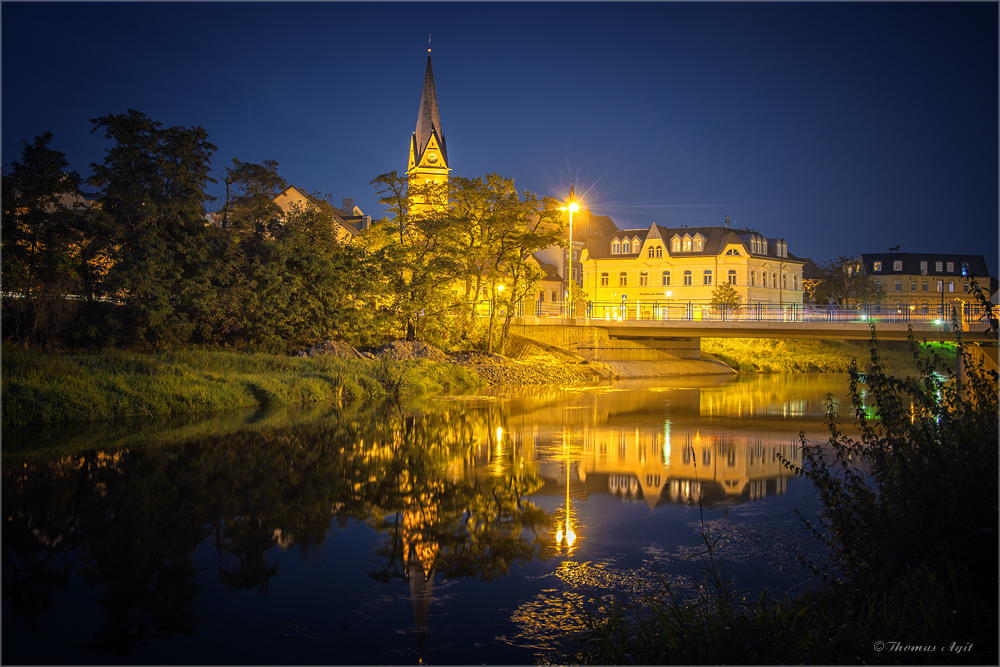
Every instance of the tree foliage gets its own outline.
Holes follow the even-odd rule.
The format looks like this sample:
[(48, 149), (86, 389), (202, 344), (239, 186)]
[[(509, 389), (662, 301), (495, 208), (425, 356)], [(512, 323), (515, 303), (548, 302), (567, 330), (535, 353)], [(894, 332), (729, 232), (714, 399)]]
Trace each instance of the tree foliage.
[(834, 303), (843, 306), (880, 302), (882, 295), (881, 284), (865, 272), (864, 265), (859, 259), (840, 256), (836, 259), (828, 261), (819, 266), (820, 276), (819, 282), (812, 295), (812, 299), (815, 303), (822, 304)]
[(718, 307), (725, 307), (734, 310), (739, 310), (741, 303), (741, 297), (733, 285), (728, 282), (724, 282), (718, 284), (713, 291), (711, 301), (712, 305)]
[(79, 192), (80, 176), (69, 170), (65, 154), (50, 148), (52, 133), (46, 132), (30, 143), (24, 142), (20, 161), (13, 162), (8, 173), (3, 173), (2, 196), (2, 279), (4, 293), (12, 296), (4, 302), (4, 309), (15, 329), (13, 334), (26, 348), (37, 335), (44, 337), (65, 324), (75, 309), (64, 297), (68, 294), (78, 294), (82, 286), (80, 263), (85, 219), (82, 214), (84, 205)]

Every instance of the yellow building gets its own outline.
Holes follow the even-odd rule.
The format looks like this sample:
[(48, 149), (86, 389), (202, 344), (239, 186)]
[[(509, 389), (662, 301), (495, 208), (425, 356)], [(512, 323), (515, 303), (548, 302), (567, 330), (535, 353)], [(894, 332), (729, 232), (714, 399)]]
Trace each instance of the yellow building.
[(329, 214), (335, 223), (337, 240), (342, 243), (349, 243), (360, 231), (369, 227), (371, 222), (370, 216), (364, 215), (358, 207), (354, 205), (353, 198), (344, 198), (342, 208), (338, 209), (327, 202), (306, 192), (300, 188), (292, 185), (276, 196), (273, 200), (287, 216), (295, 206), (303, 209), (316, 208)]
[(628, 304), (657, 302), (663, 304), (709, 303), (718, 284), (727, 282), (733, 286), (742, 304), (802, 305), (802, 268), (805, 261), (789, 253), (784, 239), (764, 237), (756, 231), (732, 229), (726, 226), (666, 228), (653, 223), (648, 229), (620, 230), (605, 238), (588, 242), (582, 252), (583, 288), (590, 301), (619, 304), (624, 300)]
[(930, 309), (962, 303), (977, 303), (970, 287), (973, 275), (988, 298), (995, 290), (996, 280), (990, 277), (984, 256), (931, 253), (908, 253), (890, 252), (886, 253), (863, 254), (861, 257), (866, 273), (880, 283), (883, 296), (882, 304), (911, 308), (919, 313), (934, 312)]
[[(443, 186), (447, 184), (450, 171), (445, 140), (442, 130), (437, 100), (429, 48), (425, 76), (418, 113), (416, 128), (411, 138), (407, 174), (411, 188), (437, 184)], [(411, 195), (411, 212), (424, 212), (430, 205), (423, 196)]]

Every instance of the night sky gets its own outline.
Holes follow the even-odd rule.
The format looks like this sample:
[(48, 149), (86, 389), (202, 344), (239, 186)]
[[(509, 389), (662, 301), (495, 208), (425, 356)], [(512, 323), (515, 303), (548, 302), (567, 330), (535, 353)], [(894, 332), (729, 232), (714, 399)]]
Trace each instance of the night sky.
[(20, 158), (21, 143), (49, 129), (75, 169), (86, 177), (109, 145), (88, 119), (133, 108), (166, 125), (203, 126), (217, 147), (212, 168), (221, 173), (234, 156), (244, 161), (277, 160), (283, 177), (304, 189), (353, 198), (366, 214), (382, 217), (369, 181), (390, 170), (404, 172), (425, 69), (429, 32), (442, 124), (453, 174), (474, 177), (497, 171), (533, 193), (564, 198), (574, 178), (577, 192), (594, 213), (610, 216), (620, 228), (723, 224), (727, 213), (734, 224), (787, 240), (790, 253), (817, 260), (889, 250), (983, 254), (997, 276), (998, 220), (998, 3), (510, 3), (273, 3), (2, 3), (2, 158), (5, 165)]

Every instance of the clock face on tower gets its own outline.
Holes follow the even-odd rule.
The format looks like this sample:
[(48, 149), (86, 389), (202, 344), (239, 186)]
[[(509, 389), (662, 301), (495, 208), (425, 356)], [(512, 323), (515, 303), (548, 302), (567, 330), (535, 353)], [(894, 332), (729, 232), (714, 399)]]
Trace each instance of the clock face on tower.
[(434, 153), (429, 153), (427, 157), (427, 161), (432, 164), (436, 163), (438, 160), (438, 156)]

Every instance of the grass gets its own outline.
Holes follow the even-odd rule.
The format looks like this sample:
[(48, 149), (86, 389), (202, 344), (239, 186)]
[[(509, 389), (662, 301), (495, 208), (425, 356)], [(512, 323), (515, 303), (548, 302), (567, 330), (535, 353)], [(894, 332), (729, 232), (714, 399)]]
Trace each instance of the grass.
[[(725, 363), (740, 373), (767, 373), (850, 372), (852, 361), (868, 357), (868, 341), (788, 339), (784, 340), (745, 338), (702, 338), (702, 351)], [(880, 343), (883, 363), (888, 372), (899, 374), (910, 374), (917, 371), (908, 341), (885, 341)], [(954, 344), (931, 344), (935, 352), (954, 365), (955, 355)]]
[(326, 357), (303, 358), (269, 354), (189, 349), (149, 354), (111, 350), (98, 352), (54, 354), (3, 346), (2, 387), (3, 426), (106, 420), (211, 412), (278, 405), (296, 406), (402, 398), (477, 387), (482, 383), (474, 374), (459, 366), (425, 361), (375, 361)]

